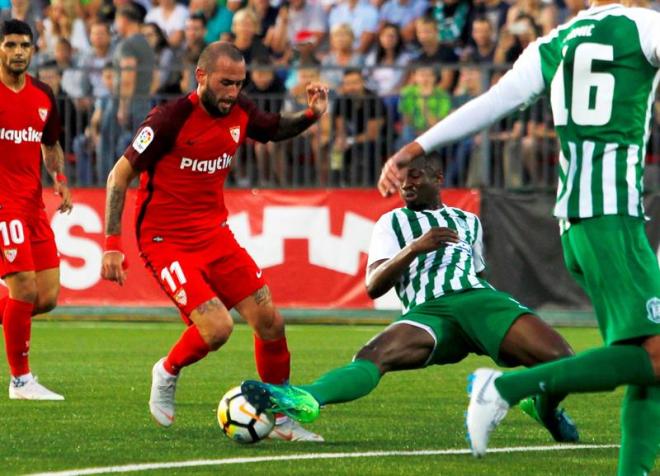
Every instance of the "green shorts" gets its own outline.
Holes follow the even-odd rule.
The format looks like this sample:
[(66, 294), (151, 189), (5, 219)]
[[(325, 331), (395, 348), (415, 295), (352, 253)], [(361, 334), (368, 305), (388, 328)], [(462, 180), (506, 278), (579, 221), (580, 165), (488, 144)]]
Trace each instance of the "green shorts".
[(446, 295), (418, 305), (395, 321), (392, 325), (404, 323), (419, 327), (431, 334), (435, 341), (435, 347), (426, 364), (445, 364), (458, 362), (471, 353), (490, 356), (498, 365), (504, 365), (499, 358), (500, 346), (509, 329), (518, 317), (524, 314), (535, 314), (531, 310), (518, 302), (507, 293), (488, 288), (471, 290)]
[(660, 271), (657, 258), (652, 250), (644, 229), (644, 220), (627, 216), (608, 215), (574, 222), (562, 236), (564, 257), (568, 270), (585, 291), (592, 301), (602, 336), (607, 345), (635, 338), (660, 334)]

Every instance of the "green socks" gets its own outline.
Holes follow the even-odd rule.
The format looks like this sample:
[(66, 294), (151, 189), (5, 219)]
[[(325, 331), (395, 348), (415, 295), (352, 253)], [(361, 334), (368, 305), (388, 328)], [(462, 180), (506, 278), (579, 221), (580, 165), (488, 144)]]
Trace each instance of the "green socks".
[(523, 370), (505, 373), (494, 382), (501, 395), (510, 405), (514, 405), (524, 398), (536, 394), (549, 394), (560, 395), (570, 393), (608, 391), (625, 384), (646, 386), (655, 384), (655, 376), (649, 356), (642, 347), (629, 345), (615, 345), (591, 350), (569, 357)]
[(310, 385), (299, 386), (299, 388), (307, 391), (317, 400), (320, 405), (345, 402), (360, 398), (370, 393), (378, 384), (381, 377), (379, 369), (372, 361), (361, 360), (356, 360), (345, 366), (330, 371), (322, 376)]
[(660, 383), (649, 387), (632, 386), (628, 387), (623, 401), (621, 415), (621, 424), (622, 442), (619, 457), (618, 476), (645, 476), (651, 473), (660, 442)]

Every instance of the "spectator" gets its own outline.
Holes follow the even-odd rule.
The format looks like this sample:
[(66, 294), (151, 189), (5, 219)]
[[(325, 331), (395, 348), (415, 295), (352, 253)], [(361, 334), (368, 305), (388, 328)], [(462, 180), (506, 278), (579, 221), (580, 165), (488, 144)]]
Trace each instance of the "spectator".
[(189, 9), (191, 13), (202, 13), (206, 19), (206, 28), (205, 41), (207, 44), (219, 40), (222, 35), (230, 32), (234, 12), (224, 6), (219, 4), (216, 0), (191, 0)]
[(466, 62), (480, 64), (489, 64), (493, 63), (496, 46), (494, 39), (493, 28), (491, 22), (485, 17), (477, 17), (473, 22), (471, 35), (472, 41), (472, 45), (464, 50), (462, 61)]
[[(518, 0), (508, 11), (506, 24), (510, 32), (512, 27), (515, 31), (514, 25), (521, 17), (526, 16), (532, 18), (534, 23), (540, 26), (539, 34), (542, 31), (548, 33), (555, 27), (558, 13), (556, 9), (552, 3), (546, 3), (539, 0)], [(584, 0), (570, 0), (566, 3), (578, 8), (572, 15), (576, 14), (580, 10), (586, 5)], [(565, 21), (568, 21), (568, 17)]]
[(349, 24), (340, 24), (333, 27), (330, 34), (330, 52), (322, 60), (322, 80), (329, 86), (331, 90), (335, 90), (341, 86), (342, 80), (344, 73), (344, 68), (360, 68), (364, 63), (364, 57), (353, 49), (354, 39), (353, 32)]
[(442, 43), (456, 46), (465, 44), (468, 38), (469, 26), (468, 20), (471, 15), (471, 5), (470, 0), (437, 0), (433, 12), (437, 23), (439, 38)]
[(61, 87), (69, 97), (78, 100), (84, 96), (83, 84), (80, 81), (78, 69), (78, 65), (74, 58), (72, 46), (68, 40), (64, 38), (59, 38), (56, 43), (53, 58), (56, 63), (61, 75), (60, 79)]
[[(501, 29), (506, 25), (508, 12), (510, 8), (510, 4), (502, 0), (476, 0), (474, 3), (474, 12), (477, 18), (482, 19), (486, 19), (489, 23), (492, 35), (491, 42), (496, 43)], [(476, 19), (473, 22), (472, 28), (474, 29), (474, 22)]]
[(405, 43), (411, 43), (415, 38), (415, 20), (424, 15), (429, 6), (427, 0), (389, 0), (380, 8), (379, 20), (381, 30), (387, 24), (394, 24), (399, 28), (401, 37)]
[(42, 11), (40, 7), (39, 1), (33, 2), (30, 0), (11, 0), (11, 8), (0, 11), (0, 21), (15, 19), (20, 20), (26, 23), (31, 27), (34, 39), (33, 44), (39, 44), (40, 39), (39, 36), (43, 28), (42, 17)]
[(520, 55), (525, 48), (539, 36), (540, 30), (531, 16), (523, 15), (516, 20), (516, 22), (508, 26), (502, 32), (501, 37), (494, 55), (494, 64), (506, 64), (513, 63)]
[(65, 154), (66, 159), (70, 160), (73, 146), (73, 140), (77, 131), (76, 116), (76, 110), (73, 102), (66, 92), (62, 87), (62, 76), (58, 64), (54, 61), (49, 61), (39, 66), (38, 75), (38, 79), (48, 85), (51, 89), (55, 98), (62, 125), (59, 141)]
[(375, 50), (368, 55), (365, 61), (365, 66), (371, 68), (369, 75), (374, 89), (377, 94), (382, 97), (397, 97), (401, 86), (406, 78), (406, 67), (411, 59), (411, 55), (404, 50), (402, 41), (397, 26), (393, 24), (385, 24), (379, 33), (378, 40)]
[(173, 49), (169, 46), (167, 38), (157, 23), (152, 22), (142, 25), (141, 32), (154, 53), (156, 66), (154, 70), (152, 82), (150, 88), (150, 94), (174, 92), (178, 91), (178, 84), (181, 76), (179, 61)]
[(370, 49), (375, 40), (378, 27), (378, 12), (375, 7), (368, 3), (360, 0), (343, 0), (332, 8), (329, 18), (329, 25), (331, 29), (340, 24), (349, 24), (354, 34), (354, 47), (357, 52), (361, 54), (366, 54)]
[[(117, 103), (118, 99), (110, 94), (115, 80), (115, 73), (112, 61), (103, 66), (102, 79), (105, 88), (108, 92), (96, 98), (93, 112), (89, 127), (86, 128), (83, 136), (78, 136), (74, 143), (74, 149), (77, 158), (76, 162), (77, 182), (79, 186), (89, 186), (95, 183), (100, 184), (104, 183), (117, 158), (122, 154), (124, 150), (118, 150), (120, 134), (120, 128), (116, 118)], [(96, 172), (96, 181), (93, 176), (94, 168)]]
[(207, 43), (205, 39), (207, 31), (207, 23), (206, 18), (200, 11), (191, 15), (186, 19), (184, 33), (184, 47), (194, 47), (203, 49)]
[(290, 89), (290, 88), (298, 83), (297, 73), (297, 69), (300, 65), (304, 65), (318, 67), (320, 63), (316, 56), (315, 43), (315, 39), (311, 32), (301, 31), (294, 37), (293, 52), (293, 59), (290, 63), (289, 73), (285, 83), (286, 87)]
[(442, 44), (439, 39), (438, 27), (434, 18), (430, 16), (426, 16), (419, 18), (416, 22), (416, 36), (420, 46), (419, 55), (415, 58), (415, 62), (422, 63), (436, 64), (442, 67), (440, 74), (441, 80), (440, 84), (442, 88), (449, 92), (453, 91), (456, 75), (456, 70), (444, 66), (446, 65), (456, 65), (459, 59), (454, 50), (454, 48), (446, 44)]
[(233, 43), (239, 49), (243, 55), (247, 65), (251, 64), (253, 59), (267, 57), (269, 57), (269, 51), (263, 44), (257, 35), (259, 24), (257, 17), (252, 10), (245, 8), (236, 12), (233, 18), (232, 25), (232, 32), (234, 36)]
[(401, 146), (411, 142), (424, 131), (448, 115), (452, 107), (451, 96), (438, 85), (438, 79), (435, 67), (428, 65), (416, 65), (412, 78), (412, 84), (403, 87), (400, 94), (399, 111), (402, 117), (403, 129), (400, 139)]
[(102, 79), (102, 71), (107, 62), (112, 58), (110, 24), (97, 21), (91, 24), (90, 29), (90, 40), (91, 46), (90, 50), (81, 54), (79, 58), (78, 64), (81, 73), (79, 79), (81, 82), (84, 95), (96, 98), (106, 95), (109, 93)]
[(281, 5), (274, 31), (273, 50), (279, 53), (284, 53), (289, 45), (293, 44), (297, 35), (301, 32), (307, 32), (312, 35), (314, 48), (318, 47), (324, 37), (327, 30), (326, 23), (326, 15), (323, 9), (319, 4), (311, 2), (307, 0), (291, 0), (289, 4)]
[(168, 40), (169, 45), (173, 48), (178, 48), (183, 43), (183, 33), (185, 25), (185, 21), (189, 15), (188, 9), (174, 0), (159, 0), (159, 6), (149, 10), (144, 20), (145, 23), (156, 23), (165, 34)]
[[(289, 142), (291, 163), (291, 182), (298, 184), (309, 184), (315, 178), (322, 185), (327, 184), (327, 164), (326, 151), (329, 135), (328, 122), (323, 120), (316, 123)], [(288, 97), (283, 106), (284, 112), (296, 112), (306, 110), (308, 106), (306, 88), (311, 83), (320, 81), (320, 73), (317, 63), (301, 63), (297, 70), (298, 83), (289, 88)], [(314, 171), (319, 175), (314, 177)]]
[[(479, 167), (481, 157), (471, 161), (471, 157), (474, 157), (473, 150), (476, 138), (468, 137), (456, 143), (453, 149), (452, 160), (449, 160), (445, 171), (445, 183), (448, 187), (457, 185), (465, 186), (468, 182), (469, 177), (472, 177), (473, 183), (479, 183), (481, 175), (481, 170)], [(480, 95), (484, 88), (483, 80), (481, 72), (478, 68), (471, 66), (463, 66), (460, 71), (458, 82), (452, 102), (453, 109), (457, 109), (472, 99)], [(468, 173), (468, 166), (470, 170)]]
[(521, 120), (524, 136), (521, 140), (511, 144), (514, 148), (509, 154), (504, 156), (503, 169), (505, 186), (509, 188), (517, 188), (527, 184), (537, 187), (543, 185), (550, 185), (550, 178), (555, 176), (551, 167), (555, 165), (556, 157), (560, 151), (550, 109), (544, 101), (539, 101), (521, 114)]
[[(255, 102), (260, 110), (269, 113), (280, 113), (283, 103), (283, 98), (287, 91), (283, 83), (274, 73), (274, 66), (271, 60), (267, 58), (256, 58), (253, 63), (250, 82), (243, 90), (248, 97)], [(260, 186), (278, 185), (283, 186), (287, 184), (283, 142), (269, 142), (265, 144), (255, 141), (251, 144), (254, 148), (254, 154), (256, 159), (257, 179)]]
[(587, 0), (563, 0), (566, 6), (559, 14), (558, 20), (559, 24), (565, 23), (573, 18), (581, 11), (587, 7)]
[(113, 53), (113, 64), (116, 70), (114, 92), (119, 98), (116, 114), (117, 121), (126, 133), (120, 140), (127, 145), (134, 132), (145, 117), (150, 108), (150, 90), (153, 79), (156, 61), (155, 54), (144, 36), (140, 31), (141, 14), (133, 5), (125, 5), (118, 9), (115, 19), (115, 27), (120, 39)]
[(343, 164), (333, 164), (334, 168), (339, 165), (342, 172), (342, 180), (354, 185), (373, 185), (376, 175), (380, 172), (383, 152), (382, 132), (387, 118), (386, 106), (376, 94), (365, 87), (365, 82), (361, 71), (357, 69), (349, 69), (345, 71), (339, 97), (333, 101), (332, 113), (335, 135), (333, 145), (333, 155), (342, 154)]
[(76, 10), (76, 5), (74, 2), (65, 0), (52, 0), (46, 11), (47, 15), (43, 22), (43, 31), (38, 44), (41, 53), (51, 57), (54, 56), (55, 46), (61, 37), (69, 41), (75, 53), (79, 53), (86, 52), (90, 47), (84, 21), (78, 17), (80, 12)]
[(271, 6), (269, 0), (248, 0), (248, 4), (247, 8), (251, 9), (255, 14), (259, 22), (259, 26), (257, 35), (262, 42), (268, 47), (272, 47), (273, 39), (273, 32), (278, 15), (278, 8)]

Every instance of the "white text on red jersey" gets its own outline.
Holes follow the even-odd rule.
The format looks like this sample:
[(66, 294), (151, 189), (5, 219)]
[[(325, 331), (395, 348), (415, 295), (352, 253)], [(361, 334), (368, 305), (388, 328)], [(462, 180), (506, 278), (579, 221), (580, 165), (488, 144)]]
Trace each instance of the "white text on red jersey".
[(215, 173), (217, 171), (225, 169), (230, 167), (233, 157), (226, 153), (224, 153), (216, 159), (209, 159), (205, 160), (182, 157), (180, 165), (180, 169), (190, 169), (194, 172), (201, 172), (211, 174)]
[(11, 129), (0, 128), (0, 140), (5, 140), (14, 142), (16, 144), (20, 144), (23, 142), (34, 142), (41, 143), (42, 137), (42, 132), (35, 130), (31, 127), (26, 128), (28, 129), (15, 130)]

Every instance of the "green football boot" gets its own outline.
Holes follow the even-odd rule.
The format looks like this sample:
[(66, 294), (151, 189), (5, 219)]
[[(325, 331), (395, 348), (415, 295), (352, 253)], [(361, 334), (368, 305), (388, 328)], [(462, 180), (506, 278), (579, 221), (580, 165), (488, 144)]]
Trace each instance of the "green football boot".
[(523, 412), (530, 416), (547, 429), (555, 441), (565, 443), (573, 443), (579, 441), (579, 433), (575, 424), (563, 408), (557, 408), (548, 418), (542, 419), (538, 411), (536, 403), (536, 397), (528, 397), (520, 402), (519, 406)]
[(289, 385), (274, 385), (252, 380), (246, 380), (241, 385), (241, 391), (248, 402), (254, 406), (257, 411), (268, 411), (272, 413), (282, 413), (297, 421), (305, 423), (314, 421), (319, 416), (319, 404), (310, 393), (297, 387)]

